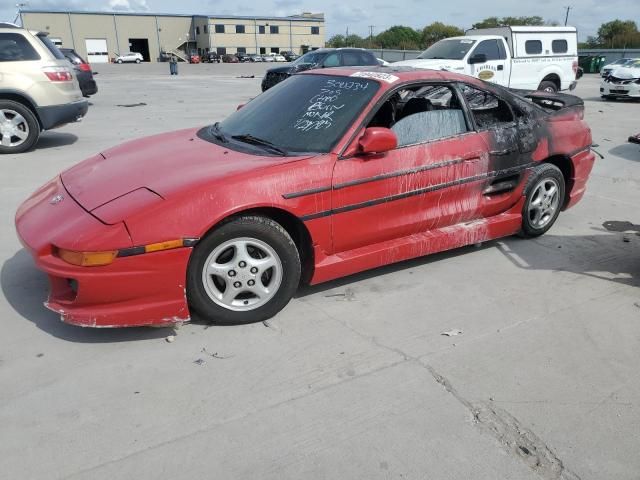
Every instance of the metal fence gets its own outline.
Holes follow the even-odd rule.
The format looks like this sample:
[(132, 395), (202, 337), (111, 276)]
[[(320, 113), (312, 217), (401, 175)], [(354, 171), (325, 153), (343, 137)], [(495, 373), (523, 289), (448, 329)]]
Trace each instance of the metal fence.
[[(604, 56), (606, 59), (605, 63), (611, 63), (611, 62), (621, 58), (640, 58), (640, 49), (581, 49), (577, 51), (579, 56)], [(416, 58), (422, 51), (416, 50), (403, 50), (381, 49), (369, 49), (375, 56), (389, 62), (393, 62), (412, 59)]]

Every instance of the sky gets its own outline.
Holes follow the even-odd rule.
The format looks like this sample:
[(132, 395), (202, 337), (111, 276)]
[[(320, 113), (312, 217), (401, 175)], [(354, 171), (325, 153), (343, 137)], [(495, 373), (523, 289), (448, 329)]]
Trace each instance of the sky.
[[(328, 39), (332, 35), (347, 32), (368, 36), (371, 24), (376, 34), (394, 25), (405, 25), (420, 29), (436, 20), (468, 29), (475, 22), (491, 16), (528, 16), (539, 15), (546, 19), (564, 23), (565, 5), (572, 5), (568, 23), (578, 28), (580, 40), (585, 40), (588, 35), (596, 35), (600, 24), (614, 19), (633, 20), (640, 24), (640, 0), (565, 0), (561, 2), (554, 0), (538, 0), (534, 2), (517, 2), (513, 0), (454, 0), (442, 3), (425, 0), (351, 0), (347, 3), (343, 0), (239, 0), (232, 2), (220, 0), (0, 0), (0, 21), (13, 21), (16, 13), (15, 2), (20, 1), (27, 4), (27, 8), (48, 9), (138, 11), (165, 13), (283, 16), (298, 14), (302, 12), (324, 13)], [(634, 3), (639, 8), (630, 8)]]

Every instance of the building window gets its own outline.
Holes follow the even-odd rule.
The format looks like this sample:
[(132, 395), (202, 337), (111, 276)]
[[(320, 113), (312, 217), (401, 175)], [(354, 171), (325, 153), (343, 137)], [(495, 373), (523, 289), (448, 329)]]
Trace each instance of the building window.
[(236, 33), (245, 33), (245, 25), (236, 25), (235, 28)]
[(262, 55), (266, 54), (266, 48), (264, 47), (260, 47), (259, 51), (260, 50), (259, 54), (260, 53)]
[(196, 35), (199, 35), (200, 33), (200, 29), (198, 25), (196, 28)]
[(311, 34), (315, 35), (319, 35), (320, 31), (320, 28), (316, 26), (312, 26), (311, 29)]
[(276, 53), (277, 55), (280, 51), (279, 47), (271, 47), (270, 49), (271, 53)]
[(270, 33), (273, 34), (279, 34), (279, 26), (270, 26)]
[(215, 27), (215, 33), (225, 33), (225, 25), (223, 24), (216, 24)]
[(216, 52), (220, 55), (224, 55), (228, 52), (226, 52), (226, 47), (217, 47)]
[(527, 40), (525, 43), (525, 50), (527, 54), (531, 55), (538, 54), (542, 53), (542, 42), (539, 40)]
[(237, 53), (246, 53), (246, 48), (244, 47), (237, 47)]
[(552, 43), (552, 49), (553, 53), (567, 53), (568, 49), (568, 42), (565, 40), (553, 40)]
[(207, 25), (204, 25), (203, 27), (203, 31), (206, 35), (208, 33), (208, 29)]
[(265, 31), (265, 27), (264, 25), (260, 25), (259, 27), (258, 25), (258, 32), (259, 34), (263, 34), (267, 33)]

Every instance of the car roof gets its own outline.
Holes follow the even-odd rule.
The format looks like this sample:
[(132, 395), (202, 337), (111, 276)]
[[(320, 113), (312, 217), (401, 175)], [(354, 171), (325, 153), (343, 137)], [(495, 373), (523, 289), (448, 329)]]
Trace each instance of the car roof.
[[(356, 73), (364, 73), (365, 75), (357, 75), (365, 77), (367, 73), (373, 74), (368, 77), (379, 81), (381, 84), (391, 86), (395, 84), (416, 81), (459, 81), (481, 86), (485, 83), (471, 76), (459, 74), (444, 70), (421, 69), (405, 66), (392, 66), (365, 66), (343, 67), (316, 69), (309, 70), (301, 73), (301, 75), (328, 75), (348, 77), (352, 77)], [(397, 81), (391, 78), (384, 79), (385, 75), (396, 77)], [(381, 74), (379, 78), (376, 78), (376, 74)]]

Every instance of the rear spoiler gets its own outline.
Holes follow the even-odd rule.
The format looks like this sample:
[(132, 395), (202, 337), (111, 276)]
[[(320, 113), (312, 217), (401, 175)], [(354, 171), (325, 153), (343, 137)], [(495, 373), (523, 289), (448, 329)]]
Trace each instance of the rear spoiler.
[(534, 90), (525, 90), (509, 89), (512, 94), (530, 101), (548, 111), (558, 111), (565, 108), (576, 107), (583, 107), (584, 103), (582, 99), (573, 95), (561, 93), (556, 93)]

